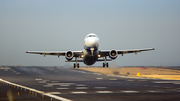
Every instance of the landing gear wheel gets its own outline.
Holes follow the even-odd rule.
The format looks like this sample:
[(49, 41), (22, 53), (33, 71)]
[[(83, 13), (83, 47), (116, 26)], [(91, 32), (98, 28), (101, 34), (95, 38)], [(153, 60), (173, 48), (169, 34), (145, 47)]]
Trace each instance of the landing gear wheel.
[(79, 62), (77, 65), (77, 68), (79, 68)]
[(109, 67), (109, 65), (110, 64), (106, 63), (106, 67)]
[(105, 63), (103, 63), (103, 67), (105, 67)]
[(76, 68), (76, 64), (74, 62), (74, 68)]

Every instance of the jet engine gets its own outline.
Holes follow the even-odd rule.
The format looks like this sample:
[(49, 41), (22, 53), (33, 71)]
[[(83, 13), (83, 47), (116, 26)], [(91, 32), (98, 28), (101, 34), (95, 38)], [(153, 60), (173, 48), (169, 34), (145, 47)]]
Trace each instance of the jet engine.
[(111, 50), (109, 53), (109, 57), (112, 59), (116, 59), (118, 55), (117, 51), (115, 50)]
[(68, 51), (67, 53), (66, 51), (65, 57), (68, 61), (72, 60), (74, 56), (74, 53), (70, 51)]

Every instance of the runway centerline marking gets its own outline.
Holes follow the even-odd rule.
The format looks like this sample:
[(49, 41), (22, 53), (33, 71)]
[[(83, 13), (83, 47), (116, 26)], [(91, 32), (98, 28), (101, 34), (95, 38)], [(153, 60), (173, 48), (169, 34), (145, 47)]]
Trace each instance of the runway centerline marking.
[(120, 91), (123, 93), (139, 93), (139, 91)]
[(98, 93), (114, 93), (111, 91), (95, 91)]
[(86, 94), (88, 92), (79, 91), (75, 91), (77, 92), (72, 92), (70, 93), (77, 94)]
[(88, 89), (88, 87), (76, 87), (76, 89)]
[(0, 81), (3, 82), (7, 83), (8, 84), (16, 86), (21, 88), (35, 92), (40, 94), (45, 95), (58, 100), (65, 101), (70, 101), (72, 100), (68, 99), (58, 96), (52, 94), (46, 93), (42, 91), (31, 88), (17, 84), (4, 80), (0, 78)]

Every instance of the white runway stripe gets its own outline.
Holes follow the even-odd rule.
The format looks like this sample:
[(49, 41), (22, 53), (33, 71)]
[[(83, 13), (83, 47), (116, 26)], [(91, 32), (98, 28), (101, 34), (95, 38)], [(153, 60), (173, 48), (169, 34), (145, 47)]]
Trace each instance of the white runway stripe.
[(17, 84), (4, 80), (0, 78), (0, 81), (4, 82), (8, 84), (16, 86), (20, 88), (21, 88), (35, 92), (40, 94), (45, 95), (58, 100), (65, 101), (71, 101), (71, 100), (58, 96), (46, 93), (42, 91), (41, 91), (31, 88)]
[(98, 93), (114, 93), (111, 91), (95, 91)]
[(123, 93), (139, 93), (139, 91), (120, 91)]
[(79, 91), (75, 91), (77, 92), (72, 92), (70, 93), (77, 94), (86, 94), (88, 92)]
[(76, 89), (88, 89), (88, 87), (76, 87)]
[(66, 89), (70, 89), (68, 88), (55, 88), (58, 89), (62, 89), (60, 90)]

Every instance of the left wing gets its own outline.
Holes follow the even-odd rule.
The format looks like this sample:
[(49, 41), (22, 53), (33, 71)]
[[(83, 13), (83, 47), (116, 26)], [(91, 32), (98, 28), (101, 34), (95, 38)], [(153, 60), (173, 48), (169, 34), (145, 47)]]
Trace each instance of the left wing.
[[(65, 56), (65, 55), (67, 51), (26, 51), (26, 53), (37, 54), (44, 55), (44, 57), (47, 55), (55, 55), (59, 57), (60, 56)], [(71, 51), (74, 53), (74, 57), (78, 57), (84, 53), (81, 51)]]
[[(118, 54), (119, 56), (119, 54), (123, 55), (124, 54), (133, 53), (137, 54), (138, 52), (145, 51), (156, 50), (153, 48), (146, 48), (144, 49), (138, 49), (124, 50), (116, 50)], [(102, 57), (109, 56), (109, 54), (110, 50), (101, 50), (103, 51), (99, 51), (99, 53), (101, 56)]]

